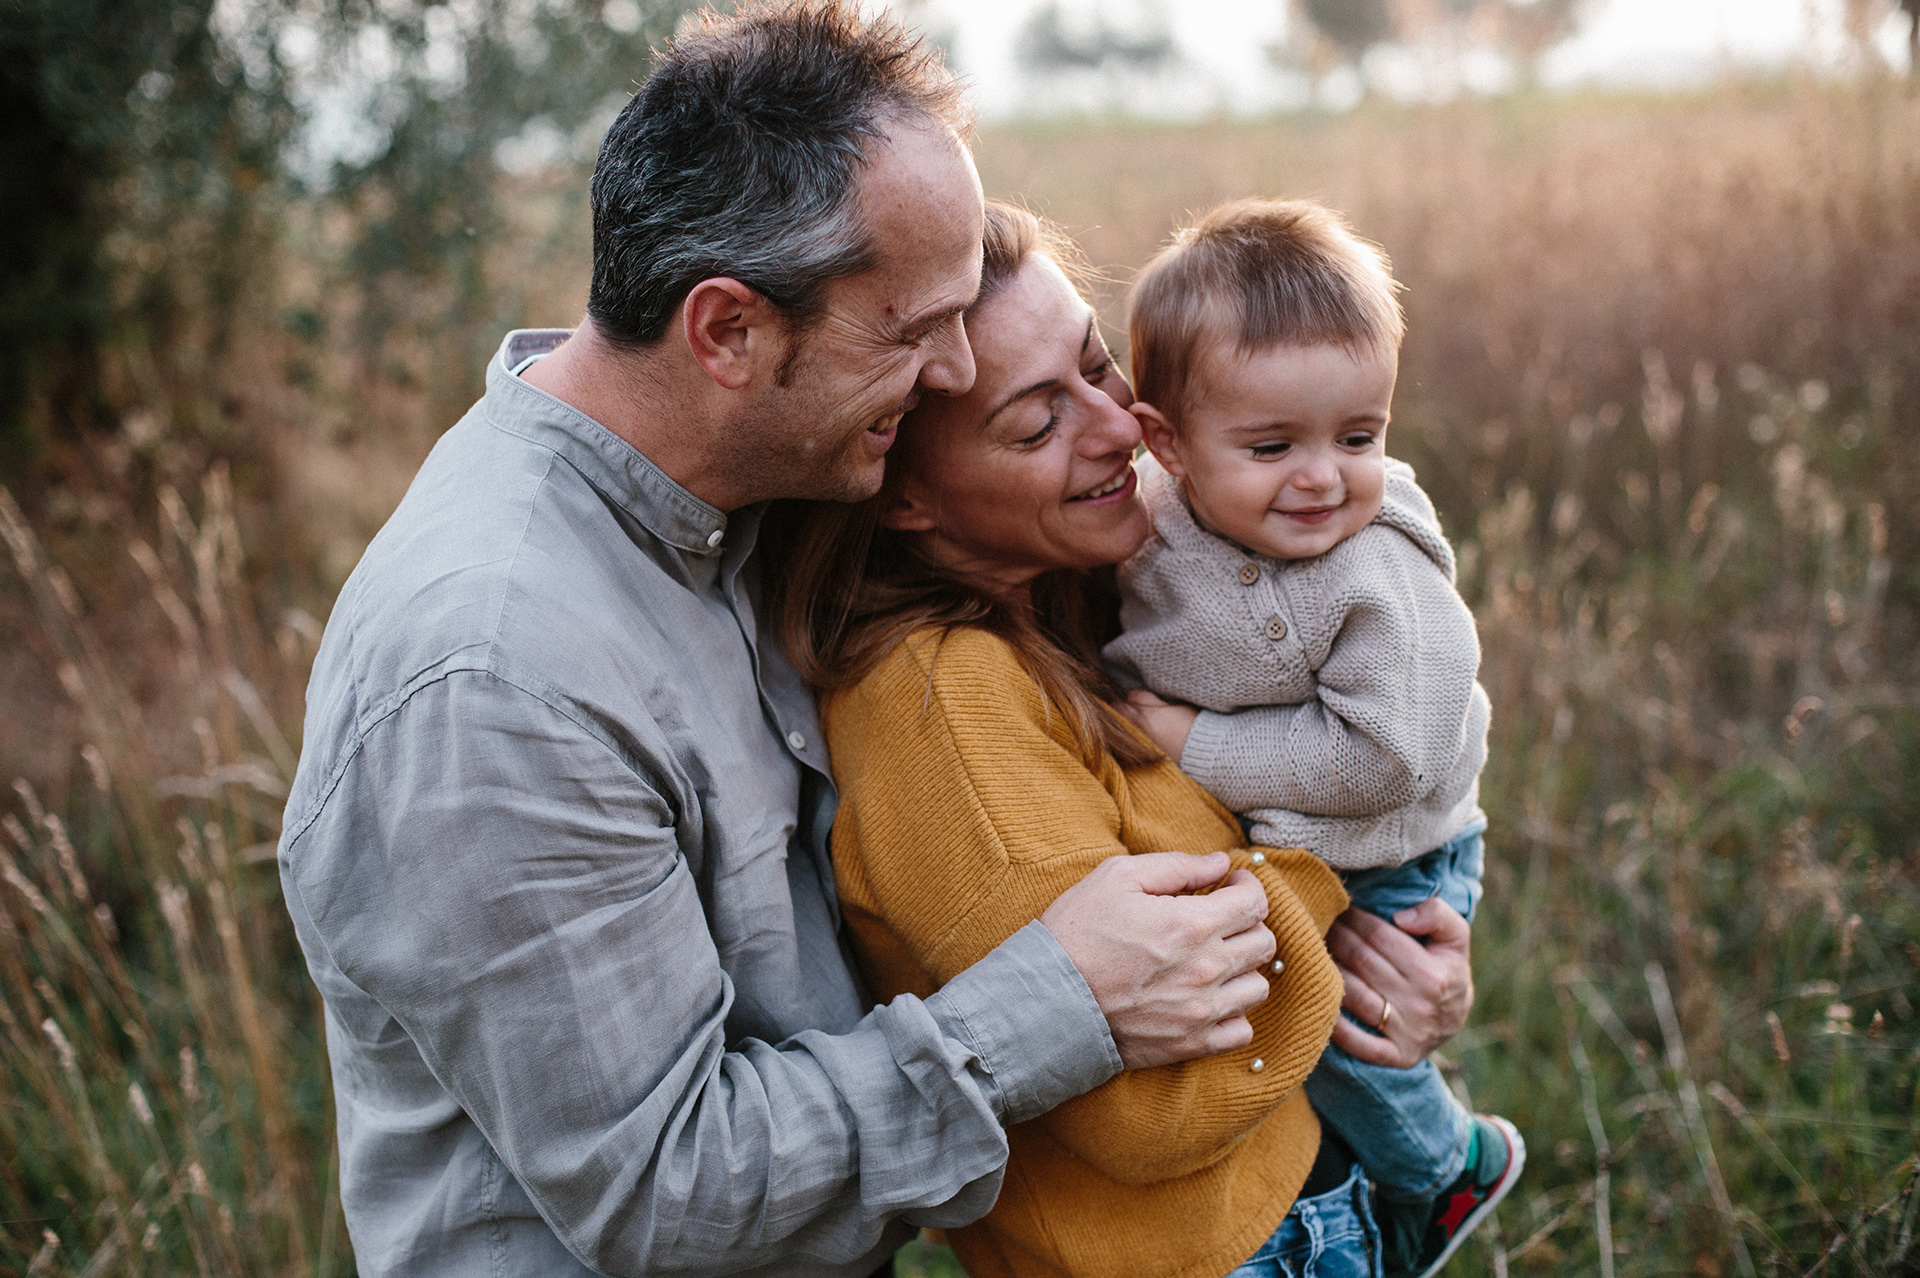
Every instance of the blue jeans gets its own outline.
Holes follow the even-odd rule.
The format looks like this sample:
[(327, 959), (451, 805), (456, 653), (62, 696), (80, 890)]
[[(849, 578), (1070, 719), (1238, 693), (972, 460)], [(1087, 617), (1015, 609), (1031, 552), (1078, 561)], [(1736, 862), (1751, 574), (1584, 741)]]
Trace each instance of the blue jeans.
[(1367, 1184), (1357, 1164), (1342, 1186), (1311, 1198), (1299, 1199), (1268, 1241), (1248, 1260), (1231, 1272), (1226, 1278), (1383, 1278), (1380, 1236), (1371, 1211)]
[[(1429, 1060), (1408, 1069), (1371, 1065), (1330, 1044), (1304, 1086), (1315, 1111), (1352, 1147), (1363, 1168), (1385, 1198), (1402, 1201), (1428, 1200), (1463, 1172), (1472, 1122)], [(1470, 921), (1481, 894), (1485, 817), (1479, 816), (1452, 842), (1401, 865), (1356, 872), (1343, 876), (1352, 904), (1391, 921), (1393, 914), (1437, 895)]]

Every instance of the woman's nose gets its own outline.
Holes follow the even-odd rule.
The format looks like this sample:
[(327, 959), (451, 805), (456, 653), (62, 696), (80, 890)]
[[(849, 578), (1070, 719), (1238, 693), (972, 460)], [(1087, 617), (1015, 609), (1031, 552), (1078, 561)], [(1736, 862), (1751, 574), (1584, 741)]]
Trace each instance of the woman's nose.
[(1131, 452), (1143, 441), (1138, 419), (1103, 391), (1094, 388), (1086, 399), (1091, 414), (1087, 427), (1081, 431), (1077, 444), (1081, 456), (1096, 458), (1122, 451)]

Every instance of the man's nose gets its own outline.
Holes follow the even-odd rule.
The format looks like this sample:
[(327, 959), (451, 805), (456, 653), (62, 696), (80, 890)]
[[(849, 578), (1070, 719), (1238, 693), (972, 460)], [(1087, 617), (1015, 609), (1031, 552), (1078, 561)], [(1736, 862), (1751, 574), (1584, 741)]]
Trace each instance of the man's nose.
[(927, 389), (951, 395), (962, 395), (972, 387), (976, 374), (976, 367), (962, 318), (956, 315), (940, 325), (926, 340), (928, 357), (920, 372), (919, 383)]

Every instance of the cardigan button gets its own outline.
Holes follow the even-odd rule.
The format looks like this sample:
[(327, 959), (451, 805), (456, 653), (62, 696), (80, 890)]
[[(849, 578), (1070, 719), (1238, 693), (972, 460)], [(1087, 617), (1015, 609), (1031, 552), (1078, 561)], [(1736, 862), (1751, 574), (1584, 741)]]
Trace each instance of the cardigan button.
[(1251, 586), (1259, 580), (1260, 570), (1258, 566), (1250, 562), (1242, 565), (1238, 571), (1238, 580), (1244, 586)]
[(1271, 965), (1271, 973), (1276, 976), (1282, 974), (1285, 968), (1285, 964), (1283, 960), (1276, 958)]
[(1266, 638), (1271, 641), (1278, 642), (1286, 637), (1288, 630), (1287, 624), (1283, 618), (1277, 615), (1269, 618), (1265, 624), (1264, 631)]
[(1262, 1072), (1265, 1067), (1265, 1061), (1261, 1058), (1255, 1058), (1250, 1064), (1249, 1068), (1251, 1072), (1256, 1073)]
[(1260, 865), (1265, 864), (1267, 859), (1264, 852), (1255, 850), (1250, 857), (1251, 863), (1255, 865)]

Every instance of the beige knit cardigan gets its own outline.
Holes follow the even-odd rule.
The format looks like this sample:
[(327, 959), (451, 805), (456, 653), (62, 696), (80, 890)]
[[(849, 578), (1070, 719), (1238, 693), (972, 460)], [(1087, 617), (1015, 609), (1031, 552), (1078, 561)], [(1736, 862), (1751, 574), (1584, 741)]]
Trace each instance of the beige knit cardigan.
[(1431, 503), (1406, 464), (1390, 459), (1382, 511), (1372, 523), (1317, 558), (1287, 561), (1259, 556), (1198, 526), (1174, 478), (1149, 457), (1140, 462), (1141, 491), (1153, 521), (1154, 534), (1120, 570), (1123, 633), (1104, 653), (1123, 681), (1202, 708), (1179, 761), (1182, 769), (1249, 822), (1254, 843), (1306, 848), (1340, 871), (1399, 865), (1456, 837), (1478, 813), (1478, 776), (1485, 759), (1490, 702), (1476, 680), (1480, 653), (1473, 617), (1454, 587), (1455, 561)]

